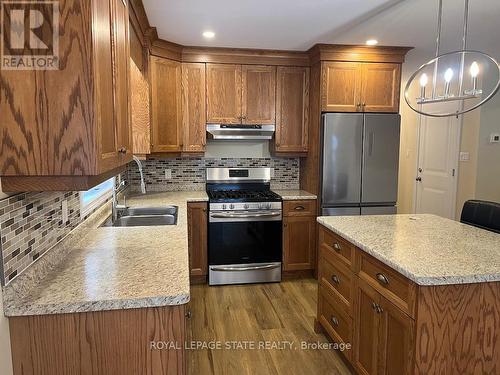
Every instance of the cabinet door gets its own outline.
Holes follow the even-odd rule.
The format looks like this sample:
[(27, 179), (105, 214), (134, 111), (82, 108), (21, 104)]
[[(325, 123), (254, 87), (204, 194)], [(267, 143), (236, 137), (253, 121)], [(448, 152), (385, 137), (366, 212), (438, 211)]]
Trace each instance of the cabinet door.
[(354, 365), (360, 374), (371, 375), (377, 374), (377, 358), (378, 336), (380, 316), (373, 307), (380, 302), (380, 295), (370, 286), (358, 277), (357, 282), (357, 288), (355, 304), (355, 326), (354, 349)]
[(268, 66), (242, 65), (242, 122), (245, 124), (275, 124), (276, 72), (276, 67)]
[(128, 99), (129, 93), (129, 20), (127, 3), (122, 0), (112, 0), (113, 8), (113, 37), (114, 41), (113, 45), (114, 63), (114, 87), (114, 100), (116, 117), (117, 141), (118, 150), (121, 158), (119, 164), (122, 165), (130, 161), (132, 157), (130, 116)]
[(175, 61), (170, 60), (154, 56), (151, 56), (151, 84), (152, 106), (152, 152), (181, 152), (181, 128), (182, 124), (181, 103), (181, 64)]
[(392, 112), (397, 113), (399, 108), (400, 80), (401, 74), (401, 68), (400, 64), (379, 63), (363, 63), (362, 70), (361, 99), (364, 112)]
[(306, 270), (314, 269), (314, 254), (316, 233), (315, 228), (315, 217), (305, 217), (296, 216), (292, 217), (285, 217), (283, 221), (283, 236), (284, 250), (283, 255), (284, 271)]
[(208, 267), (207, 262), (207, 203), (188, 203), (188, 246), (190, 270), (191, 276), (206, 276)]
[(183, 145), (183, 152), (204, 152), (206, 143), (206, 93), (205, 64), (201, 63), (182, 63), (182, 116), (184, 140)]
[(408, 375), (413, 373), (414, 349), (415, 338), (414, 331), (414, 321), (407, 315), (382, 296), (380, 299), (380, 306), (382, 309), (379, 328), (378, 359), (378, 373), (388, 375)]
[(309, 68), (303, 67), (277, 67), (277, 88), (276, 117), (275, 151), (287, 153), (305, 153), (308, 149), (308, 120), (309, 98)]
[(219, 64), (207, 64), (206, 68), (207, 74), (207, 122), (211, 123), (232, 124), (240, 124), (242, 120), (241, 107), (241, 65)]
[(329, 112), (355, 112), (361, 110), (360, 88), (361, 80), (361, 64), (348, 62), (330, 62), (322, 64), (322, 86), (321, 91), (322, 111)]
[(103, 1), (100, 7), (96, 9), (94, 15), (95, 23), (101, 26), (94, 31), (99, 38), (96, 38), (95, 59), (95, 74), (97, 117), (98, 141), (98, 173), (103, 173), (118, 166), (120, 157), (118, 153), (119, 145), (118, 133), (116, 128), (115, 95), (115, 87), (113, 69), (114, 60), (113, 42), (112, 38), (114, 25), (111, 20), (114, 6), (113, 4), (115, 0)]

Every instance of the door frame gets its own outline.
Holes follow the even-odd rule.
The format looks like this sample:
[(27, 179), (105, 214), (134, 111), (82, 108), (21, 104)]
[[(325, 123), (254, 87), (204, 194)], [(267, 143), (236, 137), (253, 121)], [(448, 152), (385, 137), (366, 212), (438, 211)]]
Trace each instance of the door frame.
[[(452, 204), (453, 220), (456, 220), (457, 199), (459, 175), (460, 170), (459, 165), (461, 143), (462, 129), (464, 121), (464, 115), (462, 114), (457, 116), (458, 120), (458, 126), (457, 139), (455, 140), (456, 158), (454, 159), (455, 171), (455, 178), (454, 183), (452, 189)], [(416, 147), (415, 172), (413, 186), (413, 192), (412, 213), (417, 214), (416, 210), (417, 208), (417, 199), (418, 183), (416, 179), (418, 172), (421, 149), (420, 151), (421, 132), (422, 122), (423, 115), (417, 113), (417, 126)], [(463, 102), (460, 106), (463, 107)]]

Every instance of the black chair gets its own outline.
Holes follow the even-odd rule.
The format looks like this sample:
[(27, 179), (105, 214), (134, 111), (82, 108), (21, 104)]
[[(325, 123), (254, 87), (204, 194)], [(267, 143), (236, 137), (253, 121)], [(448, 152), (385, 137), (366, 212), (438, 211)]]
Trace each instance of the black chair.
[(461, 222), (467, 224), (484, 229), (500, 234), (500, 203), (477, 200), (470, 200), (465, 202), (461, 215)]

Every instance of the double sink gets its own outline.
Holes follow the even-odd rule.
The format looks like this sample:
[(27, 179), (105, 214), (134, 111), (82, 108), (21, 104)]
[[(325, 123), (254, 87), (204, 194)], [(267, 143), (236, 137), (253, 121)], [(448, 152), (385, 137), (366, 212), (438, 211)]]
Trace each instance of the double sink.
[(124, 227), (147, 226), (177, 225), (178, 206), (165, 206), (163, 207), (130, 207), (119, 209), (117, 219), (113, 221), (113, 217), (111, 216), (100, 226), (107, 227)]

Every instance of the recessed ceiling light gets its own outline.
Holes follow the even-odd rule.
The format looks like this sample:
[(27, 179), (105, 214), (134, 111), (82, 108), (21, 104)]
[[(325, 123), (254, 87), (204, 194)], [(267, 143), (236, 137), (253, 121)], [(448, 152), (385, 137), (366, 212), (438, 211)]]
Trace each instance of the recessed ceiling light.
[(213, 38), (215, 35), (216, 34), (212, 31), (206, 31), (202, 34), (205, 38), (209, 39)]
[(374, 39), (370, 39), (366, 41), (366, 45), (373, 46), (378, 44), (378, 40)]

